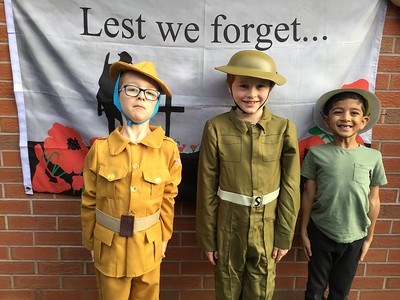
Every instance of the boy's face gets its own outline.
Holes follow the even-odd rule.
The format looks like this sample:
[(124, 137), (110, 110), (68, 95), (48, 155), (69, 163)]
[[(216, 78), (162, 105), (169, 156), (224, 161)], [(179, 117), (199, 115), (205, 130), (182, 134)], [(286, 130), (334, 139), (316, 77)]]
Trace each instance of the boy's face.
[[(158, 90), (159, 88), (155, 81), (139, 73), (135, 72), (125, 72), (121, 77), (121, 89), (119, 95), (120, 102), (122, 110), (132, 121), (137, 122), (141, 122), (149, 118), (152, 114), (157, 103), (157, 99), (153, 101), (148, 99), (155, 99), (152, 96), (154, 91), (154, 96), (158, 94)], [(127, 93), (132, 94), (136, 87), (143, 89), (147, 89), (146, 96), (144, 91), (140, 91), (137, 96), (128, 96)]]
[(231, 91), (233, 98), (236, 103), (242, 110), (248, 114), (252, 114), (258, 111), (259, 107), (265, 104), (265, 102), (269, 95), (271, 89), (271, 85), (269, 80), (251, 77), (237, 75), (234, 80), (231, 86)]
[(358, 131), (364, 128), (369, 121), (369, 117), (363, 115), (362, 107), (362, 103), (358, 100), (348, 98), (334, 103), (327, 116), (323, 117), (326, 124), (331, 130), (333, 134), (338, 136), (342, 138), (348, 138), (357, 135)]

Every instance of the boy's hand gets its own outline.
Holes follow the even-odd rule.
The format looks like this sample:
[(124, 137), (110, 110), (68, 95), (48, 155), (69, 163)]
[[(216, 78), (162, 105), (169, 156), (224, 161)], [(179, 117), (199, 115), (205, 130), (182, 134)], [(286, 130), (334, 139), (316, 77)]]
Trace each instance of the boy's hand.
[(92, 262), (94, 262), (94, 250), (90, 250), (91, 255), (92, 259)]
[(361, 252), (360, 258), (360, 262), (364, 261), (364, 259), (369, 249), (372, 242), (372, 240), (365, 240), (362, 247)]
[(287, 254), (289, 250), (287, 249), (282, 249), (275, 247), (274, 247), (271, 257), (274, 259), (277, 264), (282, 258), (283, 257)]
[(216, 262), (218, 258), (218, 251), (211, 252), (205, 251), (205, 253), (207, 257), (211, 264), (215, 266), (216, 264)]
[(162, 241), (162, 258), (165, 258), (165, 254), (167, 247), (168, 243), (168, 239), (167, 241)]
[(302, 233), (301, 238), (302, 236), (303, 250), (305, 255), (308, 261), (310, 261), (310, 257), (312, 256), (311, 245), (311, 243), (307, 234), (303, 235)]

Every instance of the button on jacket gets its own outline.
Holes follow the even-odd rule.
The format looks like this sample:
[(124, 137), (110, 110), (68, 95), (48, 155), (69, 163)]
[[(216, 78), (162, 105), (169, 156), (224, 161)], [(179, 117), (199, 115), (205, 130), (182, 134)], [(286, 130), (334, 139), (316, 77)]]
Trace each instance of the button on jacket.
[[(86, 158), (83, 174), (85, 187), (82, 196), (81, 216), (84, 242), (87, 249), (94, 250), (94, 262), (97, 269), (102, 273), (111, 277), (128, 277), (139, 276), (152, 270), (160, 264), (162, 253), (162, 242), (170, 239), (173, 231), (174, 199), (177, 194), (180, 181), (182, 167), (177, 146), (174, 140), (167, 137), (161, 127), (150, 126), (151, 133), (139, 143), (133, 143), (121, 135), (119, 127), (110, 134), (108, 138), (96, 140)], [(142, 231), (135, 232), (132, 237), (122, 237), (117, 233), (97, 223), (95, 213), (96, 208), (111, 217), (120, 219), (122, 215), (132, 215), (136, 218), (148, 217), (160, 210), (160, 221), (151, 227)]]

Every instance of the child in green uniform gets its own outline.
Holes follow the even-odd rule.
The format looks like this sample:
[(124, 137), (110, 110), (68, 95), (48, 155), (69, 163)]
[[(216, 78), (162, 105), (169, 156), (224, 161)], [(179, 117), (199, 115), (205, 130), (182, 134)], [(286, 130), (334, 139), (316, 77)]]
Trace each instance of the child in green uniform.
[(291, 121), (271, 114), (265, 104), (275, 84), (281, 85), (285, 83), (285, 78), (277, 73), (273, 59), (265, 53), (254, 50), (242, 50), (233, 55), (227, 65), (215, 68), (227, 74), (227, 81), (235, 106), (228, 112), (215, 117), (206, 122), (201, 143), (198, 174), (197, 201), (197, 235), (199, 245), (203, 248), (208, 259), (215, 266), (215, 283), (217, 299), (272, 299), (274, 288), (276, 264), (290, 249), (298, 212), (300, 200), (299, 190), (300, 172), (297, 135), (295, 127)]
[(333, 134), (333, 142), (316, 146), (310, 148), (302, 165), (301, 174), (307, 179), (302, 199), (301, 237), (305, 254), (308, 260), (308, 279), (305, 299), (324, 299), (325, 290), (329, 286), (328, 300), (342, 300), (347, 298), (359, 261), (363, 261), (372, 241), (375, 225), (380, 208), (379, 191), (379, 186), (386, 184), (386, 180), (380, 152), (358, 144), (356, 138), (357, 134), (367, 131), (378, 121), (380, 113), (380, 106), (379, 99), (367, 90), (349, 85), (345, 88), (331, 91), (321, 96), (315, 107), (314, 118), (319, 127), (329, 133)]

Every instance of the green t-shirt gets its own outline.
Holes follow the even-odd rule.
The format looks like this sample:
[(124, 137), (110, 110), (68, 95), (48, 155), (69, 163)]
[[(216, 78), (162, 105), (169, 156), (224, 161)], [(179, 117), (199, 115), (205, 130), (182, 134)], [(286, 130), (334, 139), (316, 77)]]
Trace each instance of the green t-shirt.
[(353, 149), (346, 149), (330, 144), (325, 144), (316, 146), (310, 148), (303, 162), (301, 169), (301, 175), (308, 179), (316, 181), (317, 187), (317, 195), (312, 207), (311, 217), (316, 226), (327, 236), (334, 241), (341, 243), (349, 243), (362, 238), (366, 236), (370, 221), (367, 215), (369, 210), (369, 198), (370, 186), (380, 186), (387, 183), (382, 161), (382, 157), (379, 151), (363, 146)]

